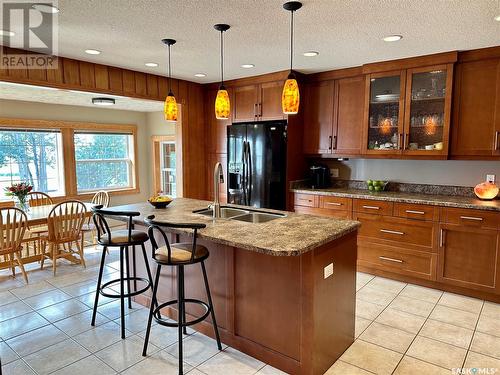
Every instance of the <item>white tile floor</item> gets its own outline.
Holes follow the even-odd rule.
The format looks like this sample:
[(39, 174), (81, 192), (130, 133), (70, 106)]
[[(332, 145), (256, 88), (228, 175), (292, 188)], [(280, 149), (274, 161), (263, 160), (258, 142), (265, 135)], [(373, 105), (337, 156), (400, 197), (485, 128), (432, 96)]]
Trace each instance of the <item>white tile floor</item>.
[[(57, 276), (53, 278), (51, 268), (41, 271), (37, 264), (30, 265), (30, 284), (25, 286), (21, 278), (11, 279), (7, 270), (0, 272), (0, 355), (3, 361), (3, 375), (36, 374), (106, 375), (111, 374), (141, 375), (156, 374), (177, 374), (177, 332), (172, 328), (153, 326), (148, 358), (141, 356), (147, 309), (135, 304), (132, 310), (127, 310), (127, 340), (121, 340), (119, 330), (119, 302), (101, 297), (97, 326), (92, 329), (90, 321), (100, 254), (91, 248), (86, 248), (87, 270), (77, 265), (62, 264), (58, 267)], [(332, 367), (326, 375), (384, 374), (452, 374), (451, 369), (464, 367), (495, 368), (500, 374), (500, 305), (360, 273), (358, 273), (357, 288), (356, 341)], [(194, 375), (284, 374), (277, 370), (226, 345), (221, 353), (213, 340), (192, 330), (185, 340), (185, 372)], [(112, 250), (104, 278), (108, 280), (117, 276), (117, 252)]]

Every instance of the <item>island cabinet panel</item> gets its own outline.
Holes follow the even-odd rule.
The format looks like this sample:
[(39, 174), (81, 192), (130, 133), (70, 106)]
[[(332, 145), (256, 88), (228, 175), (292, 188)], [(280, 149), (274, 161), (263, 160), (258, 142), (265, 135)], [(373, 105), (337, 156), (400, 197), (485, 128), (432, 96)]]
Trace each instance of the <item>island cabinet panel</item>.
[(439, 260), (438, 273), (438, 280), (446, 284), (476, 290), (483, 291), (491, 293), (500, 294), (500, 255), (499, 232), (495, 230), (449, 224), (441, 224), (440, 229)]
[(451, 156), (462, 158), (500, 157), (500, 58), (491, 58), (482, 60), (461, 62), (456, 66), (456, 73), (453, 116)]
[(324, 154), (331, 153), (332, 149), (333, 139), (334, 91), (334, 81), (325, 81), (321, 82), (308, 84), (305, 88), (304, 103), (304, 127), (303, 150), (305, 154)]
[[(199, 243), (206, 246), (210, 252), (206, 265), (218, 325), (222, 341), (228, 345), (290, 374), (297, 375), (323, 375), (354, 341), (356, 260), (356, 232), (352, 232), (340, 238), (297, 256), (275, 256), (216, 243), (199, 237)], [(185, 285), (187, 298), (194, 298), (206, 301), (206, 294), (200, 266), (195, 264), (185, 267)], [(177, 284), (175, 267), (163, 266), (161, 273), (158, 296), (160, 304), (176, 298)], [(139, 252), (130, 260), (137, 263), (130, 268), (140, 277), (147, 277), (143, 259)], [(211, 337), (215, 337), (211, 321), (207, 319), (193, 328)], [(191, 320), (204, 312), (187, 304), (187, 321)], [(148, 306), (151, 298), (149, 291), (133, 298), (139, 303)], [(162, 310), (162, 314), (177, 320), (177, 312), (174, 306)], [(186, 235), (168, 234), (171, 241), (190, 241), (191, 237)], [(156, 272), (156, 264), (149, 260), (153, 273)], [(333, 274), (325, 273), (325, 269), (333, 267)], [(163, 245), (163, 239), (155, 235), (159, 244)], [(147, 230), (143, 225), (136, 225), (136, 229)], [(150, 255), (149, 241), (146, 245)]]

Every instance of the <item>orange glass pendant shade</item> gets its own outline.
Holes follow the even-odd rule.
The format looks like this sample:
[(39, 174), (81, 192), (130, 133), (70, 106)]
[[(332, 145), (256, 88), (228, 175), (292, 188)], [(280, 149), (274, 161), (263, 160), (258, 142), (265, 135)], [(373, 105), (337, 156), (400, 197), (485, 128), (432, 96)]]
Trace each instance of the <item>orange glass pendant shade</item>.
[(300, 96), (298, 84), (296, 79), (289, 77), (286, 81), (283, 88), (282, 97), (282, 109), (283, 113), (289, 115), (298, 113), (300, 101)]
[(176, 122), (178, 118), (178, 109), (175, 97), (172, 93), (169, 93), (169, 94), (166, 99), (164, 105), (164, 116), (166, 121), (172, 122)]
[(484, 200), (491, 200), (497, 197), (499, 190), (498, 186), (496, 184), (488, 182), (484, 182), (475, 186), (474, 191), (477, 197)]
[(229, 118), (230, 110), (230, 101), (229, 97), (228, 92), (223, 86), (221, 86), (217, 93), (216, 99), (215, 102), (215, 112), (216, 118), (220, 120), (224, 120)]

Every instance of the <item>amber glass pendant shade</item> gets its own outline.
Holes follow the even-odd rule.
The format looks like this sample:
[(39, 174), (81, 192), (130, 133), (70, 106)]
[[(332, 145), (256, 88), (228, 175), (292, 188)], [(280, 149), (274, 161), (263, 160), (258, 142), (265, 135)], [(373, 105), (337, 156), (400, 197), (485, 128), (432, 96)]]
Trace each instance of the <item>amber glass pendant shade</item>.
[(166, 121), (172, 122), (176, 122), (178, 118), (178, 109), (175, 97), (172, 92), (170, 92), (167, 97), (164, 104), (164, 116)]
[(299, 110), (300, 96), (298, 84), (296, 78), (288, 78), (285, 83), (283, 88), (282, 97), (282, 109), (283, 113), (288, 115), (297, 114)]
[(230, 110), (230, 101), (229, 97), (228, 92), (223, 86), (221, 86), (217, 93), (216, 99), (215, 102), (215, 114), (217, 119), (220, 120), (224, 120), (229, 118)]

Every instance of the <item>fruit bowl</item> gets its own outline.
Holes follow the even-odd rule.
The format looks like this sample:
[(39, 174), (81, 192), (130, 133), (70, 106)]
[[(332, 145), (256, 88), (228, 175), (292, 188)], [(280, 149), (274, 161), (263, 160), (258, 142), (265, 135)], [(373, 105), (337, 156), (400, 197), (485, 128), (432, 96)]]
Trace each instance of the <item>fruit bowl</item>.
[(162, 209), (167, 207), (173, 200), (172, 198), (164, 196), (158, 196), (154, 197), (151, 197), (148, 201), (151, 205), (158, 209)]
[(367, 180), (366, 183), (367, 183), (367, 187), (370, 192), (379, 192), (384, 191), (388, 183), (388, 181), (374, 180)]

